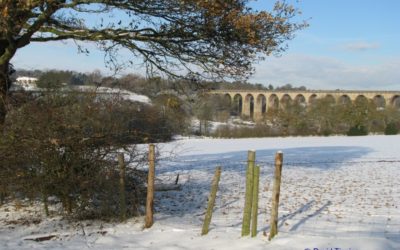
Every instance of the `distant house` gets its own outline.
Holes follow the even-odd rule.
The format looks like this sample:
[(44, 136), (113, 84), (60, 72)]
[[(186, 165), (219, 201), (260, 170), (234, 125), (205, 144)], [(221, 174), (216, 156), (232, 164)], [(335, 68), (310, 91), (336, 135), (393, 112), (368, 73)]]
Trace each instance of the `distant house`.
[(27, 77), (23, 76), (24, 77), (19, 77), (17, 78), (15, 83), (14, 84), (20, 87), (21, 87), (26, 90), (32, 89), (36, 89), (37, 88), (37, 84), (38, 78), (31, 77)]

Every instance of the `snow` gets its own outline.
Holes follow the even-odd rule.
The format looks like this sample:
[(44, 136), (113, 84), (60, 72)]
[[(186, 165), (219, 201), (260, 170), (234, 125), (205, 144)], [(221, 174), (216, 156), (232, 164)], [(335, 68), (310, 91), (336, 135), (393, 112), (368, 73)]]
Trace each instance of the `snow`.
[[(239, 128), (246, 127), (250, 128), (255, 126), (255, 123), (252, 121), (246, 121), (242, 120), (239, 118), (231, 117), (225, 122), (211, 121), (207, 121), (207, 132), (203, 131), (203, 135), (204, 134), (216, 132), (218, 128), (223, 126), (227, 126), (231, 128)], [(194, 117), (191, 121), (191, 125), (192, 131), (199, 131), (200, 129), (200, 120)], [(204, 127), (202, 128), (204, 131)], [(204, 126), (203, 124), (201, 125)]]
[(116, 94), (120, 95), (122, 99), (132, 101), (140, 102), (150, 104), (151, 102), (150, 98), (144, 95), (137, 94), (133, 92), (130, 91), (117, 88), (102, 87), (88, 86), (78, 86), (74, 88), (76, 88), (82, 91), (96, 91), (96, 93)]
[[(157, 192), (155, 203), (155, 223), (152, 228), (143, 230), (143, 218), (131, 218), (125, 223), (108, 223), (97, 221), (69, 222), (60, 217), (45, 218), (39, 204), (17, 209), (13, 203), (0, 207), (0, 249), (191, 249), (272, 249), (276, 250), (309, 249), (335, 249), (350, 250), (400, 249), (400, 166), (398, 143), (400, 136), (337, 137), (306, 137), (239, 139), (183, 139), (170, 143), (158, 144), (157, 149), (163, 152), (156, 166), (158, 178), (172, 183), (178, 173), (182, 191)], [(241, 237), (242, 210), (244, 205), (245, 167), (248, 149), (256, 149), (256, 162), (262, 169), (260, 187), (258, 234), (255, 238)], [(282, 185), (279, 209), (279, 233), (271, 242), (264, 234), (268, 234), (274, 156), (280, 149), (283, 153)], [(222, 166), (222, 174), (214, 212), (208, 236), (200, 236), (211, 180), (217, 165)], [(56, 236), (48, 241), (38, 242), (27, 239), (51, 235)], [(24, 218), (25, 223), (15, 223)]]

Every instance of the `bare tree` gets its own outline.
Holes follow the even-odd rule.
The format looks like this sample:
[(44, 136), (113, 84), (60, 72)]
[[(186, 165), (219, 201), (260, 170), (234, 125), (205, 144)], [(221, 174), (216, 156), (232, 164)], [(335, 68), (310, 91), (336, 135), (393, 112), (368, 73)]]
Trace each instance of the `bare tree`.
[[(252, 62), (263, 58), (263, 56), (282, 52), (286, 47), (285, 42), (293, 37), (294, 32), (306, 26), (303, 22), (298, 23), (292, 20), (300, 11), (285, 2), (276, 2), (272, 11), (255, 11), (248, 7), (249, 0), (213, 0), (209, 1), (197, 0), (36, 0), (0, 0), (0, 125), (4, 122), (6, 111), (5, 102), (10, 85), (9, 76), (10, 61), (18, 50), (34, 42), (43, 42), (67, 40), (95, 42), (99, 48), (106, 52), (106, 64), (111, 67), (117, 67), (117, 51), (123, 48), (129, 50), (136, 58), (140, 58), (149, 71), (156, 71), (177, 76), (179, 72), (190, 73), (195, 76), (210, 76), (247, 77), (252, 71)], [(78, 47), (85, 53), (86, 48)]]

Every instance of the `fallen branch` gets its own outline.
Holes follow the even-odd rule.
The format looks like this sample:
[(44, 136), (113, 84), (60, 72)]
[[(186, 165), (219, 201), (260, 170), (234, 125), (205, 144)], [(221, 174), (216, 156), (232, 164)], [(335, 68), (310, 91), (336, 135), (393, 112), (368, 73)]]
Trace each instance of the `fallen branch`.
[(48, 236), (44, 236), (33, 238), (26, 238), (23, 240), (29, 240), (37, 242), (41, 242), (53, 239), (54, 238), (59, 236), (56, 235), (46, 235)]
[(168, 191), (177, 190), (181, 190), (181, 185), (179, 184), (155, 184), (155, 191)]

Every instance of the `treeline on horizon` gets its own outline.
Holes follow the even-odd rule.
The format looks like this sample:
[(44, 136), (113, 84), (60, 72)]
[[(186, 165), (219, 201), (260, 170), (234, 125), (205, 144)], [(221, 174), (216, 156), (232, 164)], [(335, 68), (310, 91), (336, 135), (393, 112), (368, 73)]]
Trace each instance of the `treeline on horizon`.
[(139, 74), (126, 74), (118, 76), (107, 76), (102, 74), (100, 70), (96, 70), (84, 73), (70, 70), (58, 70), (54, 69), (50, 70), (35, 70), (17, 69), (13, 77), (14, 82), (19, 77), (33, 77), (38, 79), (38, 87), (49, 88), (59, 87), (63, 85), (89, 85), (120, 88), (132, 91), (141, 94), (147, 95), (150, 97), (154, 95), (154, 92), (170, 90), (184, 91), (185, 93), (194, 92), (201, 90), (228, 89), (272, 90), (308, 90), (305, 86), (296, 87), (289, 83), (279, 86), (268, 83), (263, 84), (259, 83), (251, 83), (244, 81), (211, 81), (199, 80), (177, 79), (158, 77), (145, 77)]

